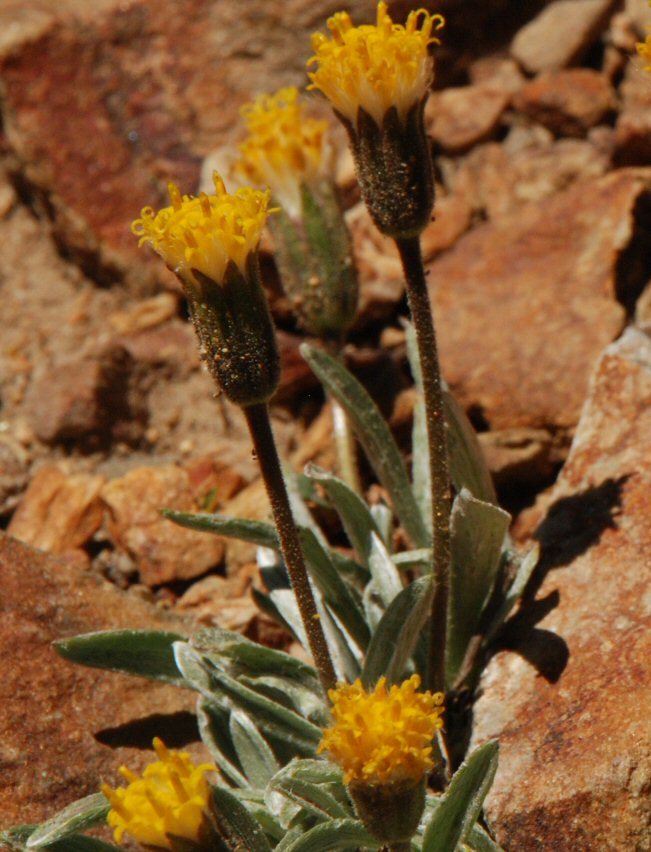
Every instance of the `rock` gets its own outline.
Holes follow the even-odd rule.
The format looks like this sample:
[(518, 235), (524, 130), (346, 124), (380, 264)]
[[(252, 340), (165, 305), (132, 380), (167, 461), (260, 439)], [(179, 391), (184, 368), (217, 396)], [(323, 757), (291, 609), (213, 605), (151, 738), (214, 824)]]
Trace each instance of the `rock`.
[(497, 487), (519, 485), (535, 485), (550, 479), (559, 460), (554, 456), (552, 435), (545, 429), (514, 428), (480, 433), (478, 438), (488, 466)]
[(615, 144), (614, 159), (618, 165), (647, 164), (651, 158), (651, 76), (640, 71), (639, 64), (631, 60), (628, 66), (620, 90), (622, 103), (615, 127)]
[[(628, 246), (637, 247), (635, 215), (639, 200), (650, 190), (651, 170), (623, 170), (596, 180), (581, 182), (541, 202), (522, 205), (515, 211), (478, 227), (460, 239), (452, 249), (429, 265), (429, 283), (434, 301), (443, 373), (462, 405), (496, 429), (520, 427), (568, 430), (577, 422), (590, 371), (599, 352), (618, 335), (626, 318), (618, 298), (626, 302), (632, 294), (623, 292), (624, 286), (635, 283), (619, 264)], [(627, 269), (635, 270), (637, 261), (627, 254)]]
[(178, 299), (174, 294), (165, 292), (151, 298), (142, 300), (130, 307), (113, 312), (108, 318), (109, 323), (117, 335), (128, 335), (159, 326), (176, 315), (178, 308)]
[(8, 533), (20, 541), (52, 554), (61, 554), (85, 546), (102, 524), (104, 509), (99, 497), (101, 489), (105, 481), (102, 476), (80, 473), (68, 475), (55, 466), (47, 466), (40, 469), (32, 479), (8, 527)]
[(360, 202), (346, 212), (345, 218), (352, 235), (355, 261), (358, 273), (360, 291), (358, 313), (354, 325), (354, 330), (386, 319), (404, 295), (404, 282), (401, 264), (393, 241), (379, 232), (373, 223), (364, 204)]
[(59, 658), (52, 648), (52, 641), (92, 631), (116, 628), (150, 628), (189, 634), (189, 623), (123, 593), (104, 581), (59, 559), (45, 556), (6, 537), (0, 537), (0, 574), (2, 589), (2, 615), (0, 630), (0, 652), (3, 658), (3, 711), (0, 717), (0, 826), (40, 822), (80, 797), (97, 792), (100, 781), (118, 782), (117, 768), (124, 762), (138, 772), (152, 759), (148, 749), (155, 734), (177, 747), (197, 738), (190, 711), (194, 708), (195, 694), (163, 684), (73, 665)]
[(501, 652), (490, 663), (483, 680), (481, 697), (475, 707), (475, 743), (499, 735), (501, 763), (486, 805), (487, 816), (506, 850), (647, 850), (649, 837), (648, 789), (651, 784), (651, 754), (648, 709), (651, 702), (651, 676), (648, 665), (651, 648), (649, 582), (651, 461), (647, 450), (651, 441), (651, 339), (638, 330), (631, 329), (605, 350), (597, 366), (569, 457), (552, 495), (552, 503), (536, 534), (542, 552), (532, 589), (511, 624), (506, 641), (513, 652)]
[(219, 509), (245, 486), (246, 481), (240, 470), (224, 461), (216, 455), (209, 455), (191, 459), (183, 465), (187, 473), (194, 498), (203, 511), (213, 512)]
[[(61, 242), (93, 275), (108, 280), (125, 273), (142, 289), (145, 285), (143, 266), (148, 264), (158, 280), (164, 271), (150, 253), (139, 252), (128, 227), (143, 206), (167, 204), (167, 180), (176, 180), (185, 192), (196, 192), (202, 156), (228, 140), (239, 120), (239, 106), (253, 94), (304, 81), (312, 30), (325, 25), (325, 17), (294, 2), (282, 11), (261, 0), (249, 0), (245, 16), (236, 4), (189, 0), (181, 7), (161, 5), (157, 0), (136, 0), (127, 4), (113, 0), (82, 21), (69, 14), (57, 16), (57, 6), (27, 27), (16, 30), (0, 55), (4, 127), (12, 157), (36, 197), (44, 199)], [(368, 16), (367, 4), (355, 0), (347, 6), (357, 20)]]
[(107, 483), (102, 490), (101, 496), (109, 512), (108, 528), (112, 540), (118, 548), (126, 552), (137, 565), (141, 582), (150, 587), (178, 580), (188, 580), (206, 573), (221, 562), (224, 554), (224, 544), (219, 538), (179, 527), (159, 514), (165, 508), (181, 511), (198, 511), (187, 472), (176, 465), (167, 464), (156, 467), (140, 467), (132, 470), (124, 476)]
[(555, 70), (579, 63), (607, 25), (610, 16), (617, 4), (617, 0), (556, 0), (544, 8), (537, 17), (528, 23), (517, 33), (511, 45), (511, 55), (531, 74), (549, 70)]
[(4, 515), (13, 510), (18, 502), (20, 493), (25, 489), (28, 479), (29, 455), (23, 446), (14, 438), (10, 435), (0, 434), (0, 516)]
[(495, 89), (514, 94), (524, 83), (525, 79), (517, 64), (514, 60), (500, 56), (488, 55), (475, 60), (469, 70), (470, 81), (474, 84), (488, 84)]
[(235, 574), (228, 577), (214, 575), (202, 579), (192, 585), (177, 602), (177, 609), (181, 612), (191, 613), (196, 619), (202, 623), (244, 633), (248, 631), (252, 623), (259, 615), (259, 610), (251, 595), (251, 587), (258, 575), (258, 568), (254, 562), (241, 567)]
[(92, 357), (79, 357), (45, 369), (29, 388), (26, 404), (31, 423), (37, 436), (46, 443), (56, 443), (89, 440), (99, 443), (115, 440), (135, 442), (142, 436), (147, 418), (147, 410), (136, 384), (133, 359), (125, 348), (113, 343)]
[(492, 136), (497, 128), (501, 117), (509, 102), (509, 95), (505, 90), (489, 82), (457, 88), (449, 88), (431, 95), (425, 108), (425, 119), (428, 132), (435, 142), (447, 153), (459, 153)]
[(537, 78), (521, 88), (513, 97), (513, 106), (534, 120), (539, 122), (560, 136), (584, 136), (589, 129), (602, 121), (615, 110), (616, 103), (614, 90), (606, 78), (597, 72), (589, 69), (580, 68), (547, 72), (540, 74)]
[[(543, 200), (578, 180), (598, 177), (606, 173), (609, 165), (609, 153), (600, 149), (592, 140), (562, 139), (554, 141), (548, 131), (538, 126), (534, 132), (513, 129), (503, 144), (491, 143), (475, 148), (465, 159), (452, 179), (454, 197), (458, 195), (471, 210), (492, 220), (513, 212), (524, 203)], [(447, 210), (441, 210), (441, 220), (446, 214)], [(439, 217), (438, 206), (434, 210)]]

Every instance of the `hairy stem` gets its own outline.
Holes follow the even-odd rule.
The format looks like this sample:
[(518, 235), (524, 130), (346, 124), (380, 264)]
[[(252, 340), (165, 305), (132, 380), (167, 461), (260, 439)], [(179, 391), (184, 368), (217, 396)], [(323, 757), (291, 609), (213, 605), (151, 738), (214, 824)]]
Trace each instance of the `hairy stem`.
[(415, 237), (396, 240), (405, 274), (409, 306), (416, 333), (425, 405), (432, 493), (433, 565), (435, 588), (431, 616), (429, 666), (427, 687), (433, 691), (445, 692), (446, 654), (446, 636), (450, 581), (450, 527), (451, 493), (446, 431), (436, 337), (419, 240)]
[(297, 530), (292, 513), (271, 426), (267, 404), (261, 403), (243, 408), (271, 505), (284, 559), (306, 633), (311, 653), (325, 694), (336, 685), (336, 676), (308, 578)]

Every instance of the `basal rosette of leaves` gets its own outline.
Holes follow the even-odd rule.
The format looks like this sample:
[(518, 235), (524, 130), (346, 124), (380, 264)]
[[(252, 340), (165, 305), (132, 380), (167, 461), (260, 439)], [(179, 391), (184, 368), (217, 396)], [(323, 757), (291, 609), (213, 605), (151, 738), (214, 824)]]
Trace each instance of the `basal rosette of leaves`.
[[(211, 809), (219, 814), (226, 849), (275, 850), (381, 849), (357, 816), (340, 767), (316, 753), (325, 728), (330, 724), (330, 711), (313, 667), (285, 653), (260, 646), (232, 631), (206, 629), (189, 638), (170, 633), (132, 630), (88, 634), (57, 643), (58, 654), (77, 663), (159, 680), (196, 691), (200, 735), (218, 772), (211, 784)], [(425, 465), (415, 466), (411, 478), (387, 425), (361, 386), (336, 359), (306, 346), (304, 356), (333, 395), (348, 407), (357, 436), (394, 506), (370, 505), (336, 477), (311, 465), (292, 481), (291, 495), (319, 611), (339, 679), (351, 683), (358, 678), (370, 689), (384, 676), (391, 685), (423, 671), (426, 659), (424, 639), (432, 591), (429, 573), (428, 487), (420, 481)], [(508, 515), (495, 505), (492, 487), (473, 432), (451, 395), (446, 396), (455, 497), (452, 519), (453, 551), (453, 591), (448, 629), (450, 660), (447, 677), (451, 694), (472, 690), (481, 670), (482, 660), (529, 577), (537, 559), (534, 553), (519, 562), (508, 546)], [(475, 821), (497, 765), (497, 743), (489, 742), (459, 767), (444, 795), (427, 792), (424, 813), (412, 843), (425, 852), (454, 849), (461, 841), (470, 849), (500, 849)], [(272, 525), (206, 513), (191, 514), (166, 511), (167, 516), (183, 526), (256, 543), (268, 594), (256, 593), (259, 605), (305, 644), (305, 636), (279, 552), (278, 538)], [(101, 792), (74, 804), (40, 826), (19, 827), (0, 834), (9, 849), (106, 850), (119, 848), (84, 835), (83, 831), (106, 820), (110, 805)], [(307, 506), (313, 499), (338, 514), (355, 556), (344, 555), (330, 544)], [(426, 452), (421, 413), (416, 413), (413, 438), (415, 455)], [(394, 553), (392, 533), (400, 523), (411, 540), (410, 547)], [(453, 710), (450, 706), (443, 733), (449, 735)]]

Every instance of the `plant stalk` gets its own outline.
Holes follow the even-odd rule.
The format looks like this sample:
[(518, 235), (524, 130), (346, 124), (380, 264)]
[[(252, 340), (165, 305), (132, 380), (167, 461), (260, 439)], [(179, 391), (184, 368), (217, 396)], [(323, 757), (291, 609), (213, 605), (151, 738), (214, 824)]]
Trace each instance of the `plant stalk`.
[(427, 675), (427, 689), (445, 693), (447, 621), (449, 602), (451, 549), (450, 532), (451, 490), (446, 430), (436, 336), (418, 236), (396, 239), (405, 275), (408, 300), (417, 340), (426, 415), (432, 496), (433, 564), (435, 588), (431, 614), (429, 668)]
[(308, 577), (296, 526), (294, 521), (274, 439), (266, 403), (259, 403), (243, 408), (271, 505), (284, 559), (306, 633), (311, 653), (325, 694), (336, 685), (336, 676)]

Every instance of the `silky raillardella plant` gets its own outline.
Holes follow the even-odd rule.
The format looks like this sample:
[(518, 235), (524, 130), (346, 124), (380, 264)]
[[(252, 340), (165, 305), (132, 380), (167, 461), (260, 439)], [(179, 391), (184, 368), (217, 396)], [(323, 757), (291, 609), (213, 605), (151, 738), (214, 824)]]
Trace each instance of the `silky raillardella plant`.
[(267, 222), (274, 241), (275, 257), (283, 287), (303, 328), (311, 336), (340, 345), (355, 316), (359, 296), (350, 235), (346, 226), (333, 177), (334, 162), (332, 145), (329, 139), (328, 122), (311, 115), (295, 87), (286, 87), (271, 95), (262, 95), (240, 110), (248, 133), (239, 146), (239, 158), (234, 167), (235, 171), (254, 186), (269, 188), (273, 202), (281, 209)]

